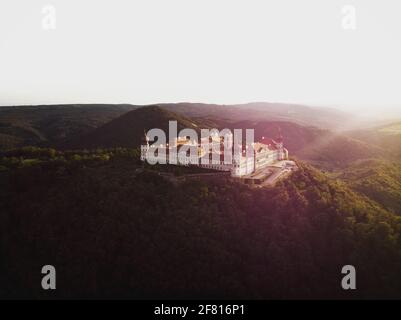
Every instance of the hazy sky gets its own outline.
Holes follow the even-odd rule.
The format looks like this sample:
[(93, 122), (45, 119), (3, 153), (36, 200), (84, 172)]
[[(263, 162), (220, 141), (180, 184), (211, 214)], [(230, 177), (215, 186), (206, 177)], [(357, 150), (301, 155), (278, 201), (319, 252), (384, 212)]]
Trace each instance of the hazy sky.
[[(344, 106), (353, 109), (388, 111), (401, 110), (401, 0), (391, 0), (166, 0), (0, 0), (0, 105), (67, 103), (130, 103), (139, 104), (186, 101), (225, 103), (236, 103), (254, 101), (293, 102), (317, 105)], [(350, 11), (341, 12), (346, 5), (354, 5), (356, 16), (356, 30), (344, 29), (343, 23), (349, 26)], [(47, 5), (54, 6), (55, 17)]]

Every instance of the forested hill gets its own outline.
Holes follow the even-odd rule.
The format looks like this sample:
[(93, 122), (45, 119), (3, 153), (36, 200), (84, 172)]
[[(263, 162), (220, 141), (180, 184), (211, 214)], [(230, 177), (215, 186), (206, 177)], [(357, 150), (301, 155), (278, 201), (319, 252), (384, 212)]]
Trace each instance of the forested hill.
[(117, 105), (95, 104), (79, 104), (73, 105), (69, 105), (50, 105), (28, 106), (0, 107), (0, 150), (10, 148), (25, 146), (49, 145), (53, 146), (68, 137), (77, 136), (84, 134), (125, 113), (138, 107), (124, 104)]
[[(138, 170), (137, 154), (120, 149), (99, 154), (86, 152), (81, 154), (59, 153), (44, 154), (35, 162), (21, 162), (21, 156), (12, 163), (3, 163), (1, 174), (2, 192), (0, 196), (0, 215), (2, 259), (0, 263), (0, 297), (49, 297), (39, 286), (41, 266), (51, 263), (57, 266), (57, 289), (53, 297), (195, 298), (363, 298), (401, 298), (401, 238), (401, 218), (387, 211), (364, 196), (354, 192), (344, 184), (300, 163), (300, 170), (273, 188), (251, 189), (245, 185), (221, 178), (215, 181), (190, 181), (177, 185), (172, 185), (154, 172)], [(341, 267), (347, 264), (354, 265), (358, 271), (358, 291), (341, 291)]]
[(355, 190), (365, 195), (379, 203), (389, 210), (401, 216), (401, 164), (397, 162), (393, 162), (376, 160), (366, 160), (356, 162), (344, 170), (338, 173), (338, 177), (346, 182)]
[[(140, 107), (131, 105), (70, 105), (48, 106), (0, 107), (0, 150), (9, 150), (17, 147), (32, 146), (52, 147), (58, 149), (93, 149), (101, 147), (111, 148), (118, 147), (139, 147), (143, 137), (144, 130), (159, 128), (167, 132), (169, 120), (177, 120), (178, 129), (191, 128), (198, 130), (205, 128), (254, 129), (256, 140), (263, 137), (276, 138), (280, 130), (290, 155), (313, 163), (318, 162), (327, 167), (345, 166), (356, 160), (373, 158), (390, 159), (400, 159), (399, 135), (381, 135), (382, 130), (349, 132), (345, 135), (328, 129), (335, 124), (344, 122), (345, 115), (331, 110), (322, 110), (303, 106), (274, 104), (254, 104), (230, 106), (194, 104), (186, 103), (182, 104), (163, 104)], [(331, 125), (322, 125), (329, 119), (333, 121)]]
[(144, 132), (156, 128), (163, 130), (168, 136), (169, 128), (169, 121), (177, 121), (178, 130), (189, 128), (197, 130), (207, 127), (194, 120), (190, 119), (178, 114), (164, 109), (156, 105), (139, 108), (126, 113), (92, 131), (80, 136), (74, 137), (70, 140), (62, 144), (64, 148), (72, 148), (77, 149), (105, 147), (107, 148), (120, 147), (139, 147), (144, 137)]
[[(144, 115), (156, 105), (142, 106), (126, 104), (75, 104), (71, 105), (51, 105), (0, 107), (0, 150), (17, 147), (28, 146), (37, 146), (58, 147), (63, 146), (64, 140), (77, 142), (82, 138), (87, 145), (98, 144), (103, 141), (96, 138), (94, 131), (98, 128), (130, 111), (141, 108)], [(261, 121), (277, 121), (290, 122), (298, 124), (323, 128), (334, 128), (344, 123), (349, 116), (341, 112), (323, 108), (315, 108), (299, 105), (268, 103), (254, 103), (239, 105), (225, 105), (187, 103), (159, 104), (161, 118), (168, 113), (176, 114), (176, 118), (193, 119), (189, 122), (195, 122), (200, 121), (206, 127), (220, 125), (215, 121), (233, 123), (244, 120)], [(149, 128), (151, 118), (144, 118), (138, 113), (134, 113), (110, 125), (101, 131), (102, 135), (108, 137), (113, 134), (116, 142), (124, 140), (124, 136), (135, 131), (136, 126), (143, 131), (143, 127)], [(118, 127), (114, 133), (106, 130), (118, 124), (124, 125), (125, 131)], [(159, 128), (165, 124), (161, 123), (152, 123)], [(114, 143), (113, 147), (127, 146), (127, 144), (121, 145)], [(137, 121), (142, 118), (143, 124)], [(187, 128), (193, 128), (190, 124)], [(130, 146), (134, 144), (130, 142)]]

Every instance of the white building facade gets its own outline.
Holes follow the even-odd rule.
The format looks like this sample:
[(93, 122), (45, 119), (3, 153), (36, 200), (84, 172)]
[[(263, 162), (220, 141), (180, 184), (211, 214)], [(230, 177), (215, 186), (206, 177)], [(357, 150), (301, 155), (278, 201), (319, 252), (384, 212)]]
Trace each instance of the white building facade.
[(179, 137), (169, 144), (163, 145), (150, 145), (146, 136), (146, 143), (141, 146), (141, 160), (151, 163), (162, 163), (188, 166), (193, 165), (209, 169), (221, 171), (230, 171), (232, 177), (242, 177), (253, 173), (260, 169), (273, 164), (278, 161), (284, 160), (288, 160), (288, 151), (284, 148), (281, 137), (277, 141), (262, 138), (261, 142), (252, 143), (250, 146), (243, 148), (241, 146), (225, 152), (224, 147), (224, 140), (220, 137), (213, 137), (208, 141), (202, 140), (200, 145), (184, 137)]

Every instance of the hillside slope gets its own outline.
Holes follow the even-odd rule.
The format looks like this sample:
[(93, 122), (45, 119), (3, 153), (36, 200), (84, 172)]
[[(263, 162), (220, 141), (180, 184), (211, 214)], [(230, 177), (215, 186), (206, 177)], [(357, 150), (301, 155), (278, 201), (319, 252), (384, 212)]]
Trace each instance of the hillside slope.
[(117, 118), (84, 135), (75, 138), (63, 144), (63, 148), (73, 148), (78, 149), (103, 147), (101, 148), (124, 147), (139, 147), (144, 137), (144, 132), (154, 128), (158, 128), (162, 130), (166, 133), (166, 138), (168, 137), (169, 121), (177, 121), (178, 131), (185, 128), (191, 128), (197, 130), (205, 127), (194, 121), (176, 113), (170, 112), (156, 105), (154, 106), (147, 106), (128, 112)]
[(349, 136), (365, 142), (382, 148), (386, 150), (392, 154), (395, 159), (401, 159), (401, 122), (393, 123), (372, 128), (363, 130), (350, 131), (346, 133)]
[(391, 156), (386, 149), (342, 135), (332, 134), (327, 134), (322, 136), (321, 136), (310, 144), (306, 146), (296, 155), (302, 159), (315, 161), (328, 164), (329, 166), (340, 167), (344, 167), (357, 160), (364, 159), (369, 159), (373, 158), (380, 159), (386, 158)]
[(369, 160), (371, 161), (359, 161), (354, 163), (344, 170), (338, 173), (338, 177), (346, 182), (350, 187), (372, 199), (383, 206), (385, 208), (401, 216), (401, 164), (387, 161)]
[[(230, 180), (202, 181), (191, 181), (175, 186), (153, 172), (137, 172), (133, 161), (117, 162), (106, 157), (103, 161), (77, 166), (76, 161), (43, 163), (3, 172), (0, 177), (7, 187), (1, 192), (0, 217), (2, 258), (7, 264), (0, 263), (0, 296), (13, 297), (40, 298), (47, 294), (37, 284), (37, 275), (31, 272), (49, 261), (62, 271), (58, 279), (60, 285), (52, 297), (63, 298), (99, 298), (111, 296), (125, 298), (233, 298), (256, 299), (313, 298), (401, 298), (401, 281), (399, 275), (401, 264), (401, 227), (400, 218), (351, 190), (343, 183), (329, 179), (317, 171), (304, 165), (288, 179), (277, 184), (275, 188), (253, 189)], [(341, 267), (348, 264), (356, 266), (358, 273), (358, 290), (351, 292), (341, 290)]]
[(289, 151), (290, 156), (294, 157), (314, 163), (318, 162), (327, 167), (332, 167), (345, 166), (356, 160), (373, 158), (382, 159), (391, 157), (391, 152), (377, 145), (358, 140), (342, 134), (337, 133), (327, 129), (323, 129), (312, 126), (303, 126), (293, 122), (282, 121), (248, 120), (236, 121), (238, 122), (222, 121), (215, 121), (219, 124), (220, 128), (227, 127), (231, 129), (255, 129), (255, 139), (260, 141), (264, 137), (275, 139), (281, 132), (285, 146)]
[(69, 137), (86, 133), (128, 111), (136, 108), (135, 106), (127, 105), (44, 105), (40, 106), (30, 106), (0, 107), (0, 150), (30, 145), (53, 145)]

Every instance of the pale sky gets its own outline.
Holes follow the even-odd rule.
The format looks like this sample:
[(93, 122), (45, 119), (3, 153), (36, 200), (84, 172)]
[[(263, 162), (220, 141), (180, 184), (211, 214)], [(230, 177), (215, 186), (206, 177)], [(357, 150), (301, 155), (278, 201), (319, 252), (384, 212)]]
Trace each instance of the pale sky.
[[(368, 112), (401, 111), (401, 0), (145, 0), (0, 0), (0, 105), (72, 103), (123, 103), (144, 104), (167, 102), (241, 103), (255, 101), (288, 102), (359, 109)], [(344, 15), (341, 11), (345, 5), (354, 5), (356, 16), (356, 30), (343, 29)], [(50, 11), (42, 11), (48, 4), (55, 8), (55, 25), (47, 18)], [(43, 21), (47, 27), (56, 27), (49, 30), (43, 29)]]

